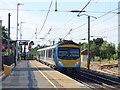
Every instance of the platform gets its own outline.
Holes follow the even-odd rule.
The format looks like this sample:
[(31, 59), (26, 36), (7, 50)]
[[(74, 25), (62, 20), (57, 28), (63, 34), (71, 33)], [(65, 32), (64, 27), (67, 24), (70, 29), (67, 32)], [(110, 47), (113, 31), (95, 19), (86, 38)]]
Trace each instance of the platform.
[(87, 87), (80, 83), (66, 76), (59, 72), (54, 70), (47, 66), (42, 64), (39, 62), (35, 60), (31, 60), (27, 61), (28, 60), (24, 60), (22, 61), (14, 68), (13, 69), (13, 70), (10, 76), (4, 76), (2, 79), (2, 88), (54, 88), (58, 89), (59, 88), (71, 88), (82, 89), (84, 88), (88, 89)]

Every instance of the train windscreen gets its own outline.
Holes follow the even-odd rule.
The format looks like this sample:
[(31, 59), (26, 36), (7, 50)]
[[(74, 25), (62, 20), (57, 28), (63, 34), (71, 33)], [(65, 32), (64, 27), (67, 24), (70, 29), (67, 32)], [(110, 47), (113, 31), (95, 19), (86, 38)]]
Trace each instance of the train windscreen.
[(74, 60), (79, 58), (80, 56), (80, 49), (79, 48), (67, 47), (62, 47), (58, 48), (58, 58), (65, 60)]

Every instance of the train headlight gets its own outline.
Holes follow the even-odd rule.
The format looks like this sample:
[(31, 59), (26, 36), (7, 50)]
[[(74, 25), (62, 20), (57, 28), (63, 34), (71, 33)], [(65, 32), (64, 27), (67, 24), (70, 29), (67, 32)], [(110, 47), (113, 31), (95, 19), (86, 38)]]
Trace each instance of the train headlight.
[(75, 64), (76, 67), (79, 63), (79, 62), (78, 60)]
[(63, 62), (59, 61), (59, 63), (62, 67), (63, 66)]

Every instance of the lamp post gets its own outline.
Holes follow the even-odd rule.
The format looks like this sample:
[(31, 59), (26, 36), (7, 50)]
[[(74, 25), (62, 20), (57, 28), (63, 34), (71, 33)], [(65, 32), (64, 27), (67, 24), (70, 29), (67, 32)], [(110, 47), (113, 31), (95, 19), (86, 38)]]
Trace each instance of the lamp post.
[(79, 17), (84, 15), (88, 17), (88, 62), (87, 67), (89, 71), (90, 61), (90, 17), (92, 17), (96, 19), (98, 19), (96, 17), (85, 14), (80, 14), (82, 15), (76, 15)]
[(21, 22), (20, 25), (21, 25), (20, 28), (20, 41), (22, 38), (22, 33), (21, 35), (22, 28), (22, 24), (26, 22)]
[(15, 53), (16, 53), (15, 56), (17, 60), (17, 58), (18, 52), (17, 53), (16, 51), (18, 51), (18, 42), (17, 44), (18, 38), (18, 28), (19, 24), (18, 23), (18, 19), (19, 9), (19, 5), (23, 5), (25, 4), (17, 3), (17, 25), (16, 38), (16, 43), (15, 48), (16, 48)]
[[(20, 22), (20, 41), (21, 43), (22, 35), (21, 33), (22, 29), (22, 24), (26, 22)], [(20, 58), (22, 55), (22, 45), (20, 45)]]
[(19, 5), (23, 5), (25, 4), (18, 3), (17, 6), (17, 29), (16, 36), (16, 40), (18, 40), (18, 25), (19, 27), (18, 21), (19, 9)]

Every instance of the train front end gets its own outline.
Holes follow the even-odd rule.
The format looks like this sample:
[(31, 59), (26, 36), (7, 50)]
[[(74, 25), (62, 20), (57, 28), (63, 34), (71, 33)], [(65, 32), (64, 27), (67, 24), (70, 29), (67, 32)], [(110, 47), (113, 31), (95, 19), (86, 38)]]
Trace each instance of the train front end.
[(63, 43), (59, 45), (58, 46), (56, 50), (57, 50), (57, 54), (56, 52), (57, 56), (57, 60), (56, 63), (58, 67), (63, 68), (72, 68), (73, 69), (80, 68), (81, 62), (81, 53), (80, 46), (77, 44), (73, 42), (65, 42), (67, 43)]

